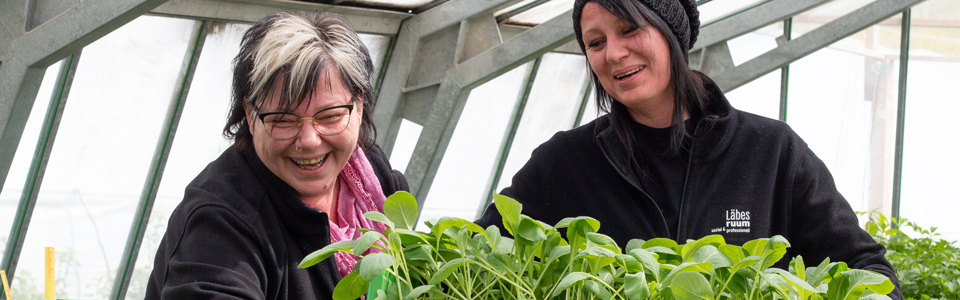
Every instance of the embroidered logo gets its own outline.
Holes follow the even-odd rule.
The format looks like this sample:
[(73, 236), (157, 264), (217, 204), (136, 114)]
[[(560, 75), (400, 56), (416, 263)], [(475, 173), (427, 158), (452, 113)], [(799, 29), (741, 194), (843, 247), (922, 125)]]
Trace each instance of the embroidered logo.
[(750, 211), (743, 211), (736, 209), (730, 209), (725, 212), (725, 223), (724, 227), (711, 230), (712, 232), (741, 233), (748, 233), (751, 231), (750, 220)]

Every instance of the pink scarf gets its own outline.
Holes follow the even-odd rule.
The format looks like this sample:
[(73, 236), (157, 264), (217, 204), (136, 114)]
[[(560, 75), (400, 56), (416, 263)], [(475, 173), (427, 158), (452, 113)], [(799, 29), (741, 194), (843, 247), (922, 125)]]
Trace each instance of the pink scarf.
[[(347, 240), (354, 240), (363, 235), (359, 228), (374, 229), (382, 233), (381, 225), (362, 217), (364, 213), (370, 211), (378, 211), (382, 213), (385, 197), (375, 173), (361, 148), (357, 147), (339, 175), (340, 188), (337, 215), (339, 226), (330, 221), (331, 243)], [(338, 268), (342, 278), (350, 273), (360, 257), (343, 252), (336, 252), (335, 256)], [(372, 248), (364, 254), (383, 252), (376, 248)], [(378, 244), (383, 245), (378, 240)]]

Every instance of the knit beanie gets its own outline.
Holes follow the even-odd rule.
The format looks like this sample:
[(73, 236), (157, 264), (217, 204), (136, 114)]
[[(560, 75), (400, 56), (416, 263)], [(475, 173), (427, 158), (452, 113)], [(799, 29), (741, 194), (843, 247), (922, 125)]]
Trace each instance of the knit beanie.
[[(613, 1), (638, 1), (650, 9), (668, 24), (672, 32), (677, 38), (681, 46), (685, 55), (696, 42), (700, 27), (699, 14), (695, 0), (608, 0), (602, 2)], [(576, 37), (582, 51), (585, 53), (585, 46), (582, 37), (580, 22), (583, 8), (587, 2), (598, 2), (603, 0), (575, 0), (573, 12), (573, 24)]]

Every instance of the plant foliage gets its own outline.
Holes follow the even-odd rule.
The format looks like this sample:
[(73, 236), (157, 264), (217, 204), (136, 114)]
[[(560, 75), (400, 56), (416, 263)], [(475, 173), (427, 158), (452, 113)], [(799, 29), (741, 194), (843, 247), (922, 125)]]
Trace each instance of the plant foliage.
[[(864, 227), (878, 242), (886, 247), (887, 251), (885, 256), (896, 270), (904, 299), (960, 299), (960, 249), (952, 243), (938, 238), (937, 227), (926, 229), (921, 227), (915, 223), (902, 218), (898, 219), (892, 219), (873, 211)], [(909, 236), (900, 230), (907, 228), (917, 234), (916, 238)]]
[[(484, 228), (460, 218), (444, 218), (428, 224), (430, 233), (411, 231), (417, 208), (412, 196), (401, 191), (386, 199), (385, 214), (367, 211), (366, 218), (381, 222), (389, 228), (382, 233), (368, 230), (365, 235), (376, 236), (386, 247), (363, 239), (334, 243), (307, 256), (299, 267), (310, 267), (339, 250), (363, 257), (353, 271), (337, 284), (333, 297), (338, 300), (359, 298), (366, 292), (371, 280), (383, 288), (367, 295), (368, 299), (608, 299), (636, 300), (645, 299), (709, 300), (719, 299), (813, 299), (817, 300), (882, 299), (895, 287), (885, 276), (864, 270), (850, 270), (845, 263), (825, 260), (816, 266), (806, 267), (800, 257), (793, 258), (789, 271), (770, 267), (785, 255), (789, 242), (779, 236), (751, 241), (742, 246), (726, 244), (722, 236), (713, 235), (679, 244), (669, 239), (633, 240), (623, 250), (608, 236), (597, 233), (601, 223), (589, 217), (567, 218), (551, 226), (521, 214), (522, 204), (505, 196), (495, 195), (495, 204), (503, 219), (504, 227), (514, 239), (504, 237), (497, 226)], [(382, 248), (383, 253), (362, 256), (370, 247)], [(390, 274), (385, 281), (373, 274)]]

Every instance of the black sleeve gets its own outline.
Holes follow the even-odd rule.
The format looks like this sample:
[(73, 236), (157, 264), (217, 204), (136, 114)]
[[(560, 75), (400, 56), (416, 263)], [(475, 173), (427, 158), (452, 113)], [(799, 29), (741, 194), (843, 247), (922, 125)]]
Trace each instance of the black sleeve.
[[(539, 215), (537, 212), (541, 207), (535, 203), (541, 202), (546, 185), (544, 184), (543, 175), (540, 165), (540, 160), (542, 152), (539, 146), (533, 152), (530, 158), (520, 170), (514, 175), (510, 186), (501, 190), (500, 194), (515, 199), (523, 205), (522, 213), (536, 219)], [(506, 236), (509, 234), (504, 230), (502, 219), (499, 212), (492, 201), (487, 207), (482, 217), (474, 222), (484, 228), (493, 225), (500, 227), (502, 234)]]
[(389, 196), (398, 191), (410, 191), (407, 180), (401, 171), (395, 170), (392, 168), (387, 157), (380, 147), (375, 143), (372, 148), (364, 149), (367, 157), (377, 176), (385, 196)]
[(796, 162), (792, 189), (794, 210), (790, 241), (797, 254), (802, 255), (807, 265), (818, 264), (828, 256), (832, 262), (841, 261), (846, 262), (850, 268), (869, 270), (888, 276), (895, 286), (895, 290), (888, 295), (895, 300), (901, 300), (902, 296), (894, 269), (884, 256), (886, 249), (861, 228), (857, 217), (849, 204), (838, 191), (827, 167), (805, 144), (800, 143), (798, 151), (799, 158)]
[(166, 250), (160, 249), (169, 255), (159, 290), (159, 299), (265, 299), (264, 289), (267, 272), (258, 236), (251, 227), (227, 209), (219, 206), (202, 206), (187, 215), (184, 221), (171, 224), (172, 227), (179, 223), (182, 229), (173, 229), (178, 232), (179, 238), (172, 239)]

